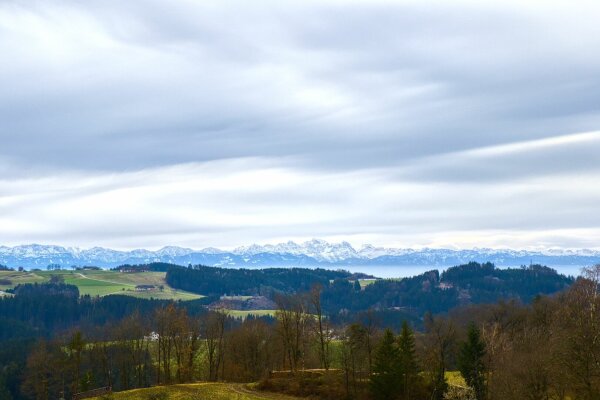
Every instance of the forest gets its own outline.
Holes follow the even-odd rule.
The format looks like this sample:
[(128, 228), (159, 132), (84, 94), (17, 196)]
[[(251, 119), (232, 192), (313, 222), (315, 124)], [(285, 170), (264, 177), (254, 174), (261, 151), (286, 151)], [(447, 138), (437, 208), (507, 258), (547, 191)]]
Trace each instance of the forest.
[(539, 265), (533, 265), (506, 269), (496, 268), (493, 264), (472, 262), (467, 264), (452, 267), (441, 273), (434, 270), (412, 277), (401, 279), (378, 279), (363, 288), (358, 281), (368, 276), (361, 274), (351, 274), (343, 270), (337, 271), (298, 268), (253, 270), (220, 268), (203, 266), (187, 267), (173, 266), (167, 270), (166, 281), (172, 287), (206, 295), (235, 295), (242, 294), (274, 297), (280, 293), (289, 294), (308, 291), (313, 285), (318, 284), (322, 287), (322, 307), (329, 318), (339, 322), (350, 322), (355, 314), (371, 310), (387, 315), (387, 324), (394, 324), (398, 330), (403, 319), (411, 319), (418, 324), (425, 312), (444, 313), (460, 305), (494, 302), (500, 299), (516, 299), (528, 304), (536, 295), (554, 293), (564, 289), (573, 283), (573, 278), (559, 274), (553, 269)]
[(342, 271), (276, 269), (257, 271), (202, 267), (169, 267), (167, 274), (170, 285), (187, 285), (186, 290), (198, 289), (209, 295), (258, 293), (270, 296), (277, 305), (275, 316), (234, 318), (225, 311), (206, 308), (210, 297), (189, 301), (144, 300), (120, 295), (101, 297), (80, 296), (77, 287), (55, 280), (43, 283), (18, 285), (9, 296), (0, 298), (0, 399), (71, 399), (76, 394), (108, 386), (115, 394), (132, 389), (205, 381), (218, 382), (257, 383), (252, 387), (267, 393), (325, 399), (573, 399), (596, 400), (600, 398), (600, 266), (586, 269), (578, 279), (563, 276), (541, 265), (505, 270), (492, 265), (472, 263), (452, 268), (440, 274), (434, 271), (415, 277), (398, 280), (378, 280), (361, 288), (356, 277)]

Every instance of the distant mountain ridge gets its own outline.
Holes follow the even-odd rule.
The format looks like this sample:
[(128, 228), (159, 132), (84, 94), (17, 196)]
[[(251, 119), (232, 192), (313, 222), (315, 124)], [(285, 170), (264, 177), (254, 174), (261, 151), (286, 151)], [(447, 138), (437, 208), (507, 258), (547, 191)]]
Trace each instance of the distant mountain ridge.
[(365, 245), (357, 250), (347, 242), (331, 243), (317, 238), (303, 243), (288, 242), (276, 244), (242, 246), (229, 251), (212, 248), (207, 248), (200, 250), (171, 246), (154, 251), (139, 249), (128, 251), (121, 251), (97, 247), (86, 249), (48, 245), (33, 244), (10, 247), (0, 245), (0, 263), (12, 267), (43, 268), (50, 264), (58, 264), (64, 267), (90, 265), (102, 267), (113, 267), (124, 264), (141, 264), (153, 262), (167, 262), (181, 265), (196, 264), (231, 267), (255, 267), (294, 266), (317, 267), (372, 266), (420, 266), (445, 267), (462, 264), (472, 261), (484, 262), (489, 261), (499, 266), (514, 266), (538, 263), (550, 266), (585, 266), (600, 263), (600, 251), (587, 249), (575, 250), (560, 250), (552, 249), (541, 251), (478, 248), (465, 250), (441, 249), (415, 249), (387, 248)]

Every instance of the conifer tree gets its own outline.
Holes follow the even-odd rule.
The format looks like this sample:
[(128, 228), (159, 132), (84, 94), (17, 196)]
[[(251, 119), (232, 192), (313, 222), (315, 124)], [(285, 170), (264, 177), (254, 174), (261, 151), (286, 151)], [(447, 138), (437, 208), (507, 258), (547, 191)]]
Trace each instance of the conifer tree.
[[(8, 389), (6, 385), (6, 381), (2, 373), (4, 371), (0, 371), (0, 399), (7, 400), (11, 400), (13, 399), (12, 395)], [(1, 269), (2, 265), (0, 265)]]
[(371, 375), (370, 388), (374, 399), (379, 400), (387, 400), (397, 398), (400, 391), (399, 360), (399, 353), (397, 349), (393, 332), (387, 328), (384, 333), (383, 338), (376, 351), (373, 369), (373, 374)]
[(485, 399), (485, 367), (484, 358), (486, 353), (485, 349), (485, 345), (481, 338), (480, 332), (473, 322), (468, 327), (467, 340), (462, 344), (458, 360), (458, 367), (467, 384), (473, 389), (477, 400), (481, 400)]
[(402, 327), (401, 333), (398, 340), (399, 362), (399, 371), (401, 378), (402, 399), (409, 400), (419, 377), (419, 370), (415, 353), (415, 345), (414, 334), (406, 321), (404, 321)]

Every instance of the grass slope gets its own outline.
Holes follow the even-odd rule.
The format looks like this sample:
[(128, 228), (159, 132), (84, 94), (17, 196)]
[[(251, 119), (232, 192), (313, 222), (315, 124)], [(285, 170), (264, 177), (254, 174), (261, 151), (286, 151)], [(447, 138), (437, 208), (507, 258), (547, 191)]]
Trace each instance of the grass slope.
[(13, 287), (19, 284), (32, 283), (38, 282), (39, 283), (46, 281), (47, 279), (32, 272), (1, 271), (0, 272), (0, 280), (9, 280), (12, 284), (6, 285), (0, 284), (0, 290), (5, 290)]
[(361, 287), (361, 289), (363, 289), (369, 285), (374, 283), (377, 280), (375, 279), (359, 279), (359, 283)]
[[(102, 296), (114, 294), (120, 294), (143, 298), (183, 300), (191, 300), (200, 298), (203, 296), (171, 288), (165, 283), (165, 272), (122, 273), (115, 271), (61, 271), (14, 272), (10, 271), (0, 271), (0, 280), (6, 279), (10, 281), (11, 285), (0, 285), (0, 291), (11, 288), (19, 284), (44, 282), (49, 280), (51, 275), (61, 275), (67, 284), (78, 286), (81, 295)], [(145, 284), (165, 287), (163, 291), (156, 290), (144, 292), (135, 292), (135, 286)]]
[(98, 397), (90, 399), (92, 400), (102, 400), (105, 398), (109, 398), (113, 400), (146, 400), (155, 398), (169, 400), (267, 400), (271, 399), (296, 400), (300, 398), (264, 392), (259, 392), (252, 390), (246, 385), (240, 384), (218, 383), (198, 383), (196, 384), (185, 384), (134, 390), (114, 393), (111, 397)]

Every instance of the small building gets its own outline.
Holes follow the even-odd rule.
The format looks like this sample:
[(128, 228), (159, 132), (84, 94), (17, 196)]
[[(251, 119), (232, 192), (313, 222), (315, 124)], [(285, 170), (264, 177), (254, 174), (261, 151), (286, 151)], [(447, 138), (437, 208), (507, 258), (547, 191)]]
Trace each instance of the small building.
[(444, 290), (448, 290), (453, 288), (453, 284), (452, 283), (440, 282), (438, 286), (439, 289)]
[(150, 291), (154, 290), (157, 288), (153, 285), (143, 284), (142, 285), (138, 285), (135, 287), (135, 291), (139, 292)]

